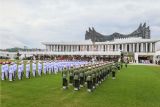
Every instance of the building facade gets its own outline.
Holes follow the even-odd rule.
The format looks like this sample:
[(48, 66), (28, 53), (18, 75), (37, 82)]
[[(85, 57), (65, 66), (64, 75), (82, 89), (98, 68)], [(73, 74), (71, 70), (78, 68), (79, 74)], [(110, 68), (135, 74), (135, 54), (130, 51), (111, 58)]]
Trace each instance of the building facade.
[(121, 52), (126, 53), (130, 53), (133, 55), (133, 59), (134, 59), (136, 63), (140, 62), (140, 58), (141, 56), (143, 61), (147, 60), (147, 58), (142, 58), (145, 57), (149, 57), (148, 61), (149, 60), (153, 60), (150, 62), (155, 63), (156, 56), (156, 52), (158, 51), (160, 46), (159, 44), (160, 40), (148, 39), (144, 39), (140, 37), (131, 37), (133, 38), (128, 38), (114, 39), (113, 41), (99, 42), (94, 42), (94, 44), (91, 40), (87, 40), (80, 42), (43, 42), (42, 45), (43, 43), (46, 47), (46, 52), (57, 55), (93, 55), (97, 56), (101, 55), (110, 56), (120, 56), (121, 54)]

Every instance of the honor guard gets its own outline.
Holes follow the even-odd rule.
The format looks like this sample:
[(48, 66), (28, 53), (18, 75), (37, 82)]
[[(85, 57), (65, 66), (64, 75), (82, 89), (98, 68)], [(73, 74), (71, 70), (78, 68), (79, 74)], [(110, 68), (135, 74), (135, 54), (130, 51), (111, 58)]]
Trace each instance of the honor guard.
[(116, 69), (117, 69), (114, 63), (112, 66), (112, 79), (115, 79)]
[(3, 62), (1, 68), (1, 79), (4, 80), (6, 79), (5, 74), (5, 62)]
[(13, 70), (14, 68), (13, 73), (13, 77), (15, 81), (16, 77), (17, 67), (17, 63), (14, 63), (13, 67), (14, 65)]
[(58, 71), (58, 66), (55, 62), (54, 67), (54, 71), (56, 75)]
[(43, 64), (43, 71), (46, 76), (47, 69), (46, 64), (46, 63), (45, 61)]
[(125, 67), (127, 68), (127, 60), (125, 63)]
[(86, 71), (88, 72), (87, 76), (88, 74), (87, 79), (87, 90), (88, 92), (92, 92), (92, 88), (93, 88), (92, 84), (92, 80), (91, 71)]
[(28, 61), (26, 65), (26, 78), (30, 78), (30, 62)]
[(24, 63), (25, 62), (21, 61), (21, 67), (22, 73), (22, 77), (23, 79), (24, 71)]
[(13, 81), (13, 76), (14, 70), (13, 72), (14, 68), (13, 63), (14, 65), (13, 61), (9, 67), (9, 81)]
[(7, 80), (9, 77), (9, 69), (8, 60), (5, 65), (5, 74)]
[(74, 71), (74, 90), (76, 91), (80, 89), (79, 74), (79, 73), (77, 69)]
[(96, 87), (96, 73), (95, 69), (96, 71), (95, 67), (91, 72), (92, 72), (92, 80), (93, 84), (92, 82), (93, 88), (94, 90)]
[(40, 60), (38, 63), (38, 73), (40, 77), (42, 74), (42, 65)]
[(33, 77), (36, 77), (36, 61), (33, 61), (32, 65), (32, 69)]
[(18, 79), (21, 80), (22, 80), (22, 63), (20, 61), (20, 64), (18, 66)]
[(52, 72), (52, 62), (50, 60), (49, 65), (49, 74), (53, 73)]
[(67, 89), (68, 87), (67, 75), (67, 71), (66, 66), (62, 72), (62, 79), (63, 77), (62, 83), (63, 89)]
[(83, 87), (84, 85), (84, 69), (82, 64), (81, 68), (79, 76), (80, 76), (80, 87)]
[(99, 65), (97, 65), (96, 74), (96, 86), (100, 85), (99, 84)]
[(123, 62), (119, 63), (121, 64), (121, 70), (123, 67)]
[(69, 85), (73, 85), (74, 73), (73, 75), (74, 71), (73, 65), (71, 65), (71, 67), (69, 71)]
[(53, 75), (54, 73), (54, 63), (55, 62), (51, 61), (51, 71)]

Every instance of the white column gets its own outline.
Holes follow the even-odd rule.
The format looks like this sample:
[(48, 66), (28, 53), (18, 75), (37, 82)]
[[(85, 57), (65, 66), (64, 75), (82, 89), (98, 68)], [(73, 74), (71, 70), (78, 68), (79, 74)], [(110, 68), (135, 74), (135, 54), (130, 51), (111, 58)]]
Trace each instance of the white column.
[(150, 45), (150, 52), (153, 52), (152, 49), (153, 51), (152, 47), (153, 49), (152, 44), (151, 42)]
[(121, 50), (120, 49), (120, 44), (118, 44), (118, 48), (117, 51)]
[(117, 44), (113, 45), (114, 46), (114, 50), (115, 52), (117, 48)]
[(139, 52), (139, 43), (137, 43), (137, 48), (136, 52)]
[(135, 43), (133, 43), (133, 52), (135, 52)]
[(110, 51), (110, 45), (107, 45), (107, 49), (108, 47), (107, 51)]
[(104, 51), (104, 45), (101, 45), (101, 51)]
[(125, 52), (127, 52), (127, 44), (125, 44)]
[(148, 52), (148, 43), (146, 43), (146, 52)]
[(132, 46), (131, 48), (131, 44), (129, 44), (129, 52), (131, 52)]
[(152, 52), (155, 52), (155, 43), (156, 42), (152, 43)]
[(144, 52), (143, 45), (143, 43), (141, 43), (141, 52)]

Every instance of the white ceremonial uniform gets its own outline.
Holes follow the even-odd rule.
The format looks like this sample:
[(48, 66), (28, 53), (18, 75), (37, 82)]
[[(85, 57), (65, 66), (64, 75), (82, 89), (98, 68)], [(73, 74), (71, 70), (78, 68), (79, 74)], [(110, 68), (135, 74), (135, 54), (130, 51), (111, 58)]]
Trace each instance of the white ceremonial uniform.
[(1, 79), (4, 80), (5, 80), (5, 64), (1, 66)]
[(51, 62), (51, 65), (52, 73), (54, 73), (54, 62)]
[(22, 78), (22, 65), (20, 65), (22, 64), (18, 65), (18, 79), (21, 80)]
[(24, 71), (24, 63), (21, 64), (22, 69), (21, 67), (22, 71), (22, 77), (23, 79)]
[(16, 77), (17, 65), (18, 64), (14, 63), (13, 68), (14, 69), (13, 72), (13, 78), (16, 79)]
[(52, 72), (52, 65), (50, 61), (49, 63), (49, 74), (53, 73)]
[(5, 64), (5, 74), (7, 80), (9, 77), (9, 68), (8, 64)]
[(47, 62), (46, 65), (47, 73), (49, 73), (49, 62)]
[(39, 61), (38, 64), (38, 73), (40, 77), (42, 73), (42, 65)]
[(26, 78), (30, 78), (30, 63), (28, 64), (27, 62), (26, 67)]
[(10, 65), (9, 68), (9, 81), (13, 81), (13, 71), (14, 73), (13, 69), (14, 71), (14, 66), (12, 65)]
[(47, 69), (46, 68), (46, 63), (44, 61), (43, 66), (43, 71), (46, 76)]
[(63, 67), (60, 63), (58, 66), (59, 71), (62, 71), (63, 69)]
[(36, 64), (34, 63), (32, 63), (32, 71), (34, 78), (36, 75)]
[(56, 63), (54, 65), (54, 71), (56, 75), (58, 71), (58, 67)]

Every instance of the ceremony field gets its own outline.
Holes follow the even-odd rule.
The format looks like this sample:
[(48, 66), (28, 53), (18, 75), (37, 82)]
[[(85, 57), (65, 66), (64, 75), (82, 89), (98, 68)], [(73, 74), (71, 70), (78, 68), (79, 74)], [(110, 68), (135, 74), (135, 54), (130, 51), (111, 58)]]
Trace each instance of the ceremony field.
[(111, 77), (107, 78), (93, 93), (88, 93), (85, 88), (81, 88), (80, 91), (73, 91), (73, 87), (71, 85), (68, 90), (63, 90), (62, 85), (61, 74), (53, 75), (49, 75), (28, 79), (24, 79), (20, 81), (18, 80), (12, 82), (6, 81), (1, 81), (0, 90), (1, 107), (160, 107), (160, 66), (153, 66), (133, 65), (129, 65), (128, 68), (124, 68), (119, 72), (117, 72), (117, 76), (116, 80), (112, 80)]

